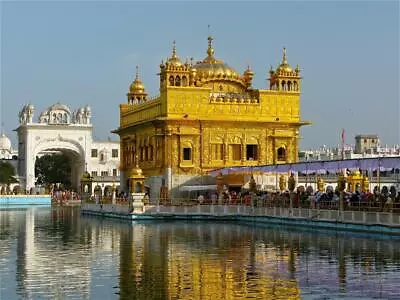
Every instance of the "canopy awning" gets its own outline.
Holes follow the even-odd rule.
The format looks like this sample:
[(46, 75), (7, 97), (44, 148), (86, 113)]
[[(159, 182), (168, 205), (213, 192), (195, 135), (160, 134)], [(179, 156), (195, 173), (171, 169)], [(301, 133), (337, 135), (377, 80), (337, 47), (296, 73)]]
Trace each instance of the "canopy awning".
[(293, 172), (310, 173), (317, 172), (317, 173), (326, 171), (331, 172), (336, 172), (342, 169), (355, 169), (370, 170), (374, 171), (379, 169), (383, 171), (394, 169), (400, 169), (400, 157), (381, 157), (377, 158), (370, 158), (356, 159), (340, 160), (318, 161), (311, 161), (288, 164), (267, 165), (259, 166), (243, 166), (223, 168), (214, 170), (209, 173), (212, 176), (217, 176), (220, 172), (224, 175), (228, 174), (237, 173), (260, 172), (264, 173), (275, 172), (281, 173), (288, 172)]
[(192, 185), (190, 186), (181, 186), (179, 190), (182, 191), (190, 191), (188, 192), (195, 191), (199, 191), (212, 190), (216, 190), (216, 185)]

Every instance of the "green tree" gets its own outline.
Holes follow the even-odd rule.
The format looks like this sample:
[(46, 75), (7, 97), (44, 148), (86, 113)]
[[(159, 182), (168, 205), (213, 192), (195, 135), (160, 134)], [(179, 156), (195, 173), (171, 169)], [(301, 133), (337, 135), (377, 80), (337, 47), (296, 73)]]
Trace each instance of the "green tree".
[(12, 164), (6, 161), (0, 161), (0, 183), (5, 184), (9, 184), (18, 182), (15, 178), (15, 170)]
[(65, 155), (56, 155), (45, 155), (41, 157), (36, 159), (35, 168), (35, 176), (37, 179), (37, 184), (43, 184), (47, 185), (55, 183), (60, 183), (66, 188), (71, 188), (71, 170), (69, 158)]

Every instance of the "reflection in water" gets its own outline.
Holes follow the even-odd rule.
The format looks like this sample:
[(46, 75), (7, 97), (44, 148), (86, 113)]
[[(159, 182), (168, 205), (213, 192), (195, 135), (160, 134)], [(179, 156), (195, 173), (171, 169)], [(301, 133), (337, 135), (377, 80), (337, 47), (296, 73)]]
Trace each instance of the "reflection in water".
[(316, 233), (276, 227), (243, 225), (228, 223), (190, 222), (151, 222), (131, 225), (124, 222), (81, 216), (79, 210), (70, 208), (38, 209), (0, 211), (0, 299), (56, 299), (244, 299), (296, 299), (312, 297), (354, 297), (395, 299), (399, 293), (398, 282), (400, 278), (400, 242), (389, 237), (331, 233), (324, 232)]

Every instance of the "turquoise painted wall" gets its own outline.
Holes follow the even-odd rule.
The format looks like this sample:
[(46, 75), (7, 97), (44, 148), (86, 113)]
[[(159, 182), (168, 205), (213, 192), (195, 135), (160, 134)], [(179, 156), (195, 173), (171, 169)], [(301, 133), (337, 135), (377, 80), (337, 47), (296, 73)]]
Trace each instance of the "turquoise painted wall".
[(51, 196), (49, 195), (37, 195), (33, 196), (25, 195), (0, 195), (0, 206), (19, 205), (51, 205)]

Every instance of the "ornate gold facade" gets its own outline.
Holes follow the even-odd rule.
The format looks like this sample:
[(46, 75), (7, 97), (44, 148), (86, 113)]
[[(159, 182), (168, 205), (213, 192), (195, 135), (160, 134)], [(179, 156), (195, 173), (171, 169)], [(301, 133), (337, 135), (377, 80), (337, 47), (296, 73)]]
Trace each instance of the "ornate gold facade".
[(135, 167), (134, 156), (138, 155), (139, 163), (146, 176), (164, 176), (166, 168), (170, 168), (172, 174), (190, 175), (203, 174), (212, 169), (230, 166), (246, 165), (251, 166), (268, 164), (296, 162), (298, 158), (299, 127), (308, 123), (300, 120), (300, 96), (301, 80), (299, 67), (292, 69), (288, 63), (284, 48), (282, 60), (276, 69), (271, 69), (269, 73), (269, 89), (255, 89), (252, 85), (253, 73), (249, 67), (241, 74), (214, 56), (213, 37), (208, 37), (207, 57), (196, 63), (192, 61), (183, 63), (177, 55), (175, 42), (171, 57), (160, 65), (160, 96), (148, 98), (138, 74), (128, 90), (128, 103), (120, 105), (120, 127), (114, 132), (120, 135), (121, 145), (121, 172), (128, 171)]

